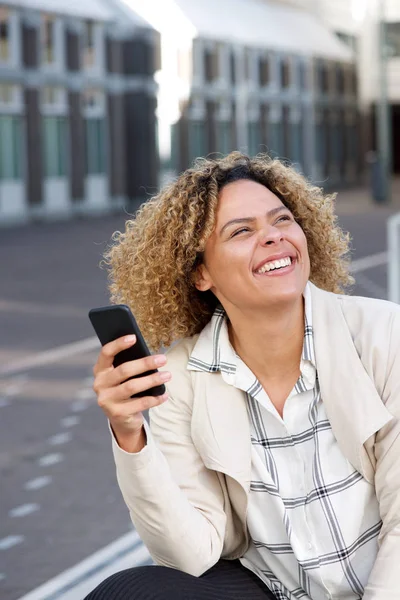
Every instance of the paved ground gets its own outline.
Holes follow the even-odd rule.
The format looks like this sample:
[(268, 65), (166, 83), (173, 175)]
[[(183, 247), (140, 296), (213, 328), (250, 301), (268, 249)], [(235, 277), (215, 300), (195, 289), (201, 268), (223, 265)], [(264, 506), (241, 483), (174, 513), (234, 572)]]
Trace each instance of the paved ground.
[[(0, 517), (0, 599), (14, 600), (126, 533), (130, 528), (130, 521), (117, 487), (105, 419), (96, 405), (92, 390), (92, 368), (97, 352), (89, 342), (84, 352), (72, 346), (66, 356), (50, 363), (56, 356), (53, 349), (94, 337), (87, 315), (89, 308), (108, 303), (105, 272), (98, 268), (102, 253), (113, 232), (124, 227), (123, 214), (70, 222), (36, 225), (0, 231), (0, 332), (0, 452), (1, 494)], [(342, 226), (352, 234), (355, 259), (384, 252), (386, 248), (386, 222), (389, 215), (400, 210), (400, 186), (392, 207), (376, 207), (368, 200), (366, 191), (358, 190), (339, 194), (337, 206)], [(385, 264), (358, 272), (354, 293), (379, 297), (386, 297), (387, 271)], [(47, 364), (35, 367), (32, 361), (39, 354)], [(27, 359), (31, 366), (22, 366), (22, 359)], [(40, 353), (51, 350), (44, 358)], [(7, 373), (7, 368), (13, 364), (14, 368)]]

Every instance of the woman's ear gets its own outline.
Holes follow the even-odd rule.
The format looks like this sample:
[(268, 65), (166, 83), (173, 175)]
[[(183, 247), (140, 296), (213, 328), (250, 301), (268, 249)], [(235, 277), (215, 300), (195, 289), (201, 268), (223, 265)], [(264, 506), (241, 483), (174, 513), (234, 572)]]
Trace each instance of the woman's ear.
[(197, 290), (202, 291), (206, 291), (210, 290), (213, 285), (211, 278), (205, 265), (202, 262), (196, 269), (194, 273), (194, 283)]

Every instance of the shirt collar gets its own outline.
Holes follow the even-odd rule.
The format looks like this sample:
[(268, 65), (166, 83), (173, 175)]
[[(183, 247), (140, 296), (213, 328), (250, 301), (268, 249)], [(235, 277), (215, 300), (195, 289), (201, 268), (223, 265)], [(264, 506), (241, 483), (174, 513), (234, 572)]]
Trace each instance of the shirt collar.
[[(224, 309), (219, 305), (215, 310), (211, 319), (201, 332), (189, 358), (187, 366), (189, 370), (212, 372), (219, 372), (229, 380), (235, 375), (237, 366), (237, 355), (230, 342), (228, 330), (227, 317)], [(311, 300), (311, 292), (309, 284), (307, 282), (303, 295), (305, 303), (305, 323), (304, 338), (302, 354), (302, 366), (305, 361), (309, 361), (315, 368), (315, 360), (313, 336)]]

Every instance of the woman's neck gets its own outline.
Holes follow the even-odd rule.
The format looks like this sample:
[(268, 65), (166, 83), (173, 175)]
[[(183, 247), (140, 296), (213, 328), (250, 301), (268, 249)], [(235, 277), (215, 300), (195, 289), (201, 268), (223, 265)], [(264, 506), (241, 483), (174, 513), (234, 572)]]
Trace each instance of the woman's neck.
[(304, 300), (302, 296), (299, 301), (284, 310), (264, 311), (257, 317), (253, 311), (247, 314), (234, 312), (229, 315), (229, 334), (231, 343), (238, 354), (256, 376), (263, 377), (268, 380), (279, 380), (285, 377), (289, 377), (299, 369), (302, 352), (304, 335)]

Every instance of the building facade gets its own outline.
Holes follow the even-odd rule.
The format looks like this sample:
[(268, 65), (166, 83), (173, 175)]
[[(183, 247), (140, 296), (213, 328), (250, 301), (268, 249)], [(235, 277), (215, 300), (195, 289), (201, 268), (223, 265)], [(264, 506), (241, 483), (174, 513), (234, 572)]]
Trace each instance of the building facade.
[(0, 225), (40, 219), (111, 210), (130, 203), (138, 204), (146, 196), (145, 187), (158, 185), (158, 167), (155, 116), (157, 88), (153, 77), (157, 66), (158, 34), (146, 23), (134, 15), (128, 20), (113, 3), (101, 3), (96, 0), (84, 0), (70, 13), (68, 3), (58, 0), (46, 1), (41, 8), (41, 0), (10, 2), (0, 5)]
[[(360, 92), (362, 108), (367, 134), (367, 149), (378, 150), (377, 138), (379, 134), (378, 130), (380, 126), (378, 116), (379, 105), (386, 100), (388, 104), (390, 137), (389, 135), (391, 169), (394, 174), (400, 175), (400, 2), (396, 0), (386, 0), (382, 3), (375, 0), (368, 0), (358, 33), (358, 64), (360, 83)], [(382, 74), (385, 73), (386, 85), (382, 82)]]
[(308, 57), (279, 49), (243, 46), (196, 38), (193, 45), (194, 63), (193, 84), (187, 104), (182, 106), (182, 115), (172, 129), (175, 168), (182, 170), (197, 157), (216, 152), (225, 153), (237, 148), (251, 155), (263, 152), (287, 160), (312, 179), (328, 187), (354, 184), (360, 176), (359, 128), (360, 124), (357, 94), (357, 81), (354, 64), (322, 57)]
[(165, 173), (172, 174), (187, 168), (196, 157), (238, 149), (252, 155), (265, 152), (291, 162), (315, 182), (326, 187), (350, 186), (360, 180), (362, 165), (360, 146), (360, 126), (357, 75), (353, 51), (307, 9), (256, 0), (218, 0), (204, 0), (200, 3), (193, 0), (124, 0), (139, 12), (161, 33), (162, 68), (159, 80), (159, 122), (161, 158)]
[[(358, 73), (360, 110), (363, 127), (362, 146), (364, 155), (371, 150), (377, 150), (377, 142), (379, 123), (377, 116), (378, 106), (386, 96), (389, 107), (389, 115), (391, 167), (394, 174), (400, 175), (400, 0), (337, 0), (333, 2), (329, 0), (278, 0), (294, 3), (306, 10), (313, 12), (328, 28), (353, 49)], [(386, 86), (382, 86), (382, 69), (386, 72)], [(383, 28), (379, 27), (382, 20)]]

